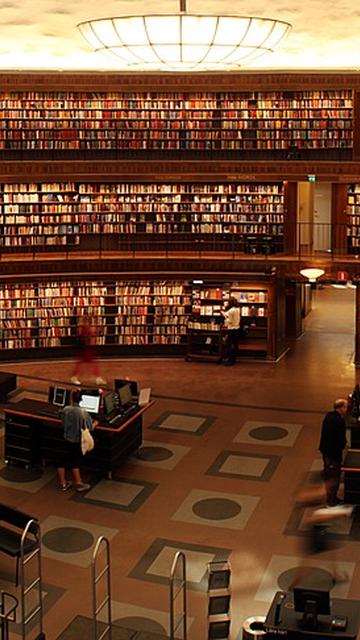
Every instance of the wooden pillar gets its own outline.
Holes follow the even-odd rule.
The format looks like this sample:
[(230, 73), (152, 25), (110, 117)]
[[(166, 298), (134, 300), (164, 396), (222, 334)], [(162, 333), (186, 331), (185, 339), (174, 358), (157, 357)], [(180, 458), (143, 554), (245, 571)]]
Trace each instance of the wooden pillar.
[(292, 280), (286, 282), (286, 337), (289, 339), (297, 339), (303, 332), (302, 298), (302, 283), (296, 280)]
[(271, 360), (275, 360), (285, 352), (286, 348), (285, 323), (285, 283), (284, 279), (274, 278), (268, 288), (268, 346), (267, 359)]
[(347, 215), (347, 184), (332, 184), (331, 223), (332, 221), (332, 235), (331, 242), (333, 257), (347, 255), (347, 222), (348, 224)]
[(284, 207), (285, 211), (284, 220), (284, 253), (288, 255), (295, 255), (296, 251), (296, 234), (297, 212), (297, 197), (298, 187), (297, 182), (292, 182), (284, 181)]

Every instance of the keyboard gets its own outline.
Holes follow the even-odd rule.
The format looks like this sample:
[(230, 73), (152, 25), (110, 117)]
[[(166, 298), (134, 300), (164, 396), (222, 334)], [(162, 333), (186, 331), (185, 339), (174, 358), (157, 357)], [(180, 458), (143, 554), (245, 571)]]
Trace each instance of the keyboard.
[(138, 404), (134, 404), (122, 410), (121, 417), (124, 419), (129, 417), (133, 415), (138, 412), (139, 408)]
[(122, 414), (116, 414), (111, 417), (106, 419), (106, 420), (109, 424), (113, 424), (117, 422), (122, 420)]
[(55, 418), (60, 417), (61, 411), (62, 410), (58, 408), (48, 407), (50, 408), (40, 409), (36, 409), (35, 411), (38, 415), (42, 415)]
[(112, 426), (118, 426), (124, 422), (138, 411), (139, 407), (137, 404), (130, 404), (127, 408), (123, 409), (120, 408), (118, 412), (106, 418), (106, 423)]

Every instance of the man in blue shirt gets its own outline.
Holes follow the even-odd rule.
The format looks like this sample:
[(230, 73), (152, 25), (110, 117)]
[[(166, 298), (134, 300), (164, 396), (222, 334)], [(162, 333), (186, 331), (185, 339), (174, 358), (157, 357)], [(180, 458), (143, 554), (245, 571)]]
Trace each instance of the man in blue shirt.
[(90, 485), (83, 482), (81, 476), (79, 468), (82, 460), (81, 441), (81, 429), (86, 426), (91, 432), (94, 428), (91, 417), (87, 411), (79, 407), (82, 395), (81, 390), (75, 390), (72, 395), (72, 400), (73, 404), (64, 408), (61, 415), (64, 433), (65, 447), (65, 453), (62, 465), (57, 468), (58, 477), (60, 488), (64, 491), (68, 490), (72, 485), (71, 481), (66, 480), (66, 476), (65, 467), (70, 467), (73, 481), (76, 491), (81, 492), (89, 489)]

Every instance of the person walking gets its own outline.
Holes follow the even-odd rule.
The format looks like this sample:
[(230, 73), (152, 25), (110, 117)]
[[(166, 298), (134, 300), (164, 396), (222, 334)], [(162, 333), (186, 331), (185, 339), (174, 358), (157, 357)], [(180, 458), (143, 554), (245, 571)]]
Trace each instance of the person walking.
[(353, 506), (339, 505), (333, 509), (324, 508), (326, 497), (324, 486), (319, 484), (301, 486), (295, 494), (295, 503), (294, 514), (297, 513), (297, 519), (301, 526), (303, 536), (298, 537), (301, 544), (301, 553), (300, 562), (295, 571), (289, 587), (290, 589), (304, 582), (309, 574), (316, 570), (308, 558), (326, 552), (332, 552), (328, 555), (332, 565), (332, 580), (334, 584), (348, 580), (348, 576), (342, 569), (337, 550), (340, 546), (336, 535), (336, 531), (332, 526), (337, 520), (346, 517), (351, 518), (353, 511)]
[(80, 316), (79, 323), (77, 327), (77, 337), (78, 357), (72, 372), (71, 381), (74, 384), (81, 385), (80, 374), (84, 372), (87, 377), (89, 374), (94, 376), (96, 385), (102, 385), (106, 384), (106, 380), (100, 376), (96, 350), (96, 340), (97, 334), (96, 317), (90, 317), (86, 315)]
[(64, 457), (61, 463), (57, 470), (59, 485), (62, 491), (67, 491), (72, 486), (72, 482), (66, 479), (66, 473), (65, 468), (67, 467), (71, 469), (72, 478), (76, 491), (81, 492), (89, 489), (90, 485), (83, 482), (81, 476), (79, 468), (83, 457), (81, 449), (81, 430), (83, 426), (87, 427), (91, 432), (94, 427), (91, 417), (87, 411), (79, 407), (82, 396), (81, 390), (75, 390), (72, 394), (72, 406), (65, 406), (61, 414), (65, 442)]
[(326, 414), (322, 424), (321, 434), (319, 448), (323, 458), (323, 474), (326, 492), (326, 501), (328, 507), (333, 507), (341, 502), (337, 494), (339, 488), (341, 475), (341, 467), (343, 456), (343, 452), (346, 446), (346, 425), (344, 417), (347, 411), (348, 403), (346, 399), (340, 398), (334, 401), (334, 409)]
[(241, 316), (238, 302), (235, 297), (230, 297), (226, 309), (221, 312), (225, 320), (226, 338), (226, 358), (224, 362), (224, 366), (230, 366), (235, 364), (237, 355), (239, 336), (240, 338), (240, 332)]

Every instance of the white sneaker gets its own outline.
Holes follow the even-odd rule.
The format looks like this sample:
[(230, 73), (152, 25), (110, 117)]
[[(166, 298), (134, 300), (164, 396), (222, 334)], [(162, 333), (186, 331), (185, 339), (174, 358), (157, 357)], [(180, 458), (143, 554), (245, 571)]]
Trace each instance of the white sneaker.
[(103, 385), (107, 384), (107, 381), (101, 377), (97, 377), (95, 381), (97, 385)]
[(82, 482), (76, 485), (76, 491), (79, 492), (83, 492), (89, 490), (91, 487), (91, 485), (87, 483)]
[(79, 385), (81, 385), (81, 381), (75, 376), (72, 376), (71, 378), (71, 382), (74, 384)]

